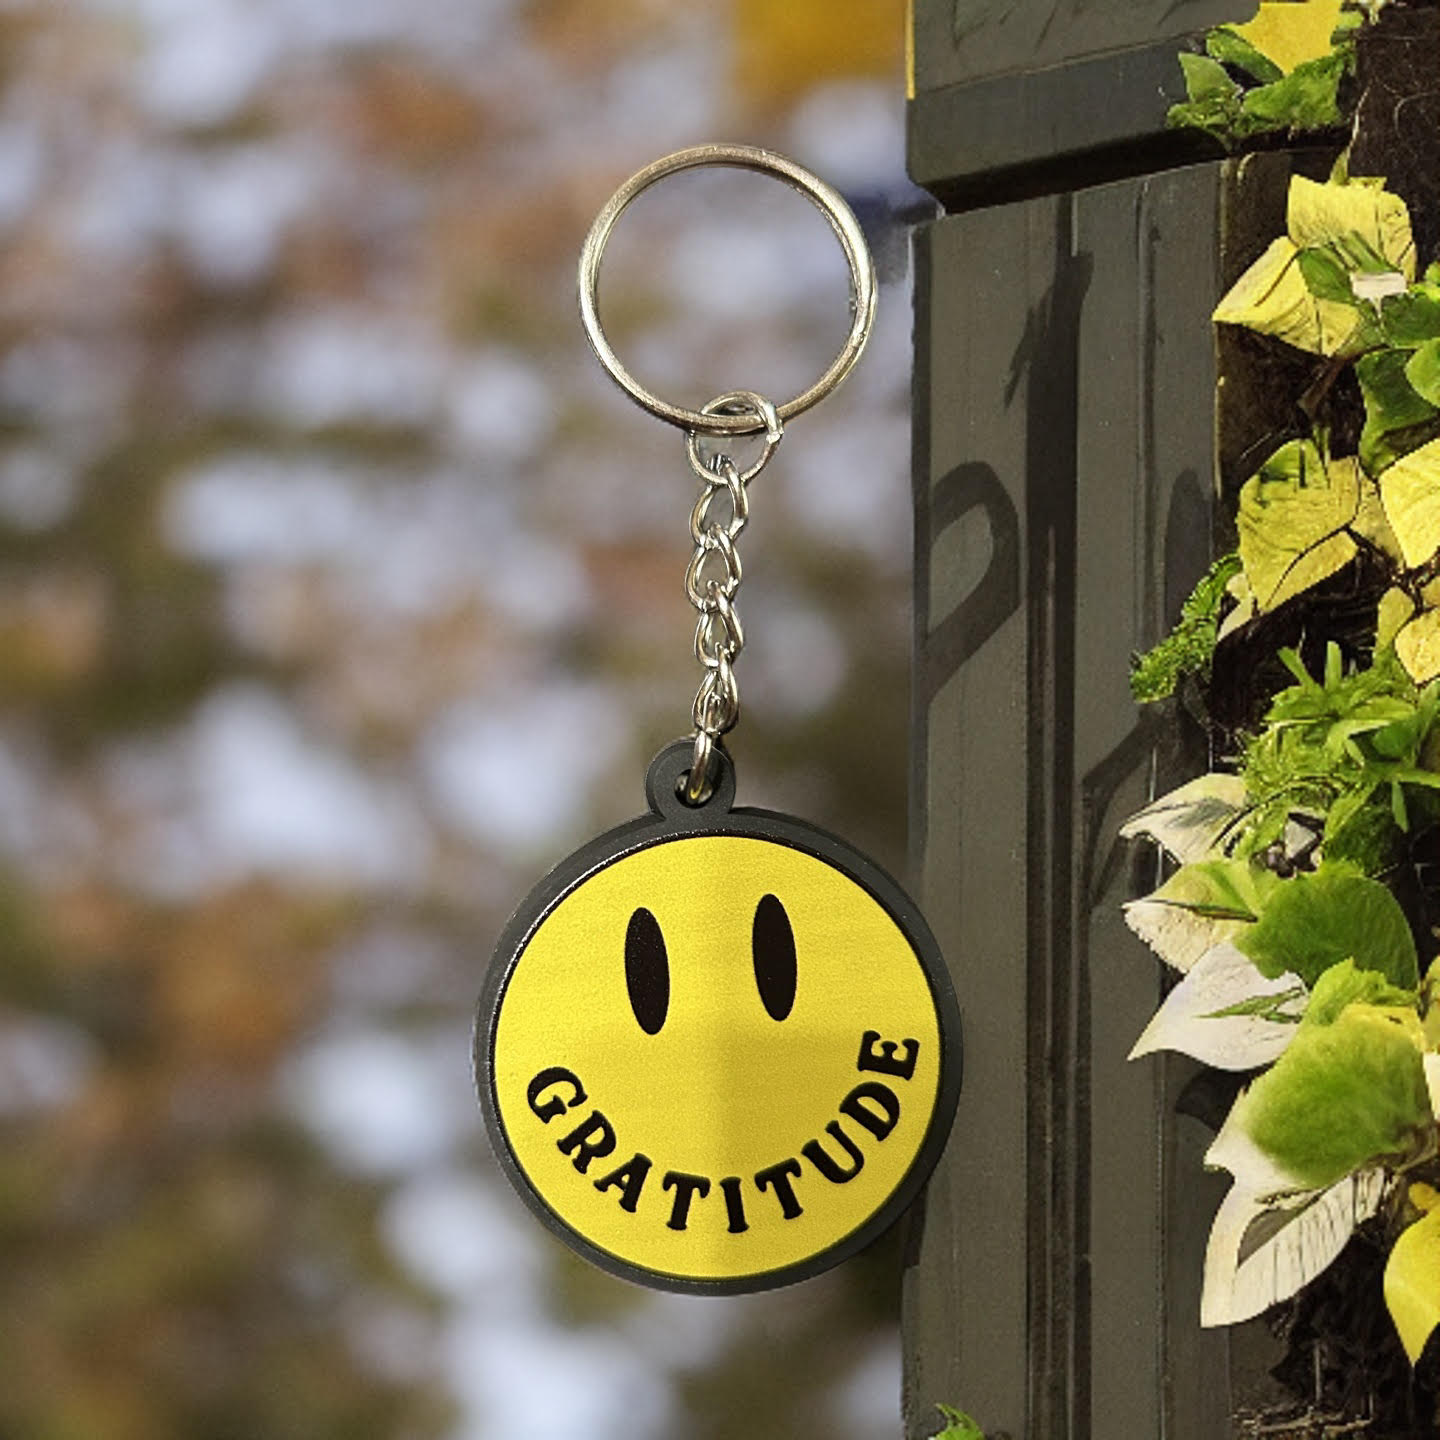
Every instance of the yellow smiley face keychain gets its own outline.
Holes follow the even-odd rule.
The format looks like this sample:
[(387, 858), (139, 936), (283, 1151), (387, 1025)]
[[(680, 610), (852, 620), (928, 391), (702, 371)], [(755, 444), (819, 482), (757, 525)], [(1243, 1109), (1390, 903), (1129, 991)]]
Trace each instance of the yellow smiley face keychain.
[[(745, 487), (773, 454), (784, 420), (830, 392), (857, 358), (873, 319), (874, 273), (856, 221), (837, 193), (789, 160), (745, 147), (705, 146), (666, 157), (630, 179), (598, 216), (581, 258), (582, 311), (593, 347), (616, 380), (648, 410), (686, 429), (688, 457), (705, 486), (690, 516), (694, 550), (685, 585), (698, 614), (694, 651), (705, 669), (693, 709), (694, 735), (664, 748), (647, 773), (648, 814), (600, 837), (560, 864), (525, 900), (496, 947), (476, 1025), (476, 1081), (495, 1151), (518, 1192), (554, 1233), (608, 1271), (657, 1288), (715, 1294), (758, 1290), (809, 1277), (857, 1251), (892, 1223), (914, 1199), (943, 1149), (960, 1090), (960, 1020), (948, 973), (920, 912), (890, 876), (837, 838), (790, 816), (734, 806), (735, 770), (721, 738), (739, 718), (734, 662), (744, 641), (734, 603), (741, 575), (735, 542), (749, 515)], [(619, 213), (644, 187), (677, 170), (715, 163), (774, 174), (815, 201), (845, 248), (854, 283), (854, 324), (844, 350), (812, 389), (779, 408), (753, 392), (732, 392), (691, 413), (652, 397), (619, 364), (600, 329), (594, 298), (602, 247)], [(701, 436), (765, 433), (762, 458), (743, 472), (725, 455), (702, 459)]]

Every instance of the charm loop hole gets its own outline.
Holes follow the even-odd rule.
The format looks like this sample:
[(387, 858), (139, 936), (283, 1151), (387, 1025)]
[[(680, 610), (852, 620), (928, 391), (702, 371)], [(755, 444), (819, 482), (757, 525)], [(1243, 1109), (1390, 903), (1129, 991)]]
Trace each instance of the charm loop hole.
[(652, 761), (646, 775), (646, 794), (651, 809), (664, 818), (694, 820), (698, 813), (710, 818), (723, 818), (733, 807), (736, 785), (733, 761), (720, 742), (711, 742), (708, 791), (702, 788), (702, 798), (692, 804), (684, 798), (694, 760), (694, 740), (688, 736), (668, 744)]

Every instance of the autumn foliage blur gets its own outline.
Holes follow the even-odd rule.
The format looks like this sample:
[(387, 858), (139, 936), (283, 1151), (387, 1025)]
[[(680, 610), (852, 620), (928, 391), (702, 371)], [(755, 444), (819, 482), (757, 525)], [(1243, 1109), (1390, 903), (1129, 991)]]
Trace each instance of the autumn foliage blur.
[[(470, 1091), (467, 1031), (489, 944), (527, 885), (589, 832), (635, 813), (647, 755), (684, 729), (694, 677), (681, 584), (690, 484), (678, 438), (622, 401), (588, 356), (574, 315), (573, 262), (590, 215), (630, 169), (681, 143), (736, 137), (792, 151), (854, 195), (882, 247), (899, 233), (902, 5), (875, 0), (669, 5), (653, 0), (15, 0), (0, 8), (0, 1320), (0, 1438), (13, 1440), (364, 1440), (368, 1437), (879, 1436), (898, 1429), (894, 1249), (787, 1293), (731, 1303), (652, 1297), (584, 1268), (534, 1228), (494, 1175)], [(907, 575), (905, 302), (894, 286), (872, 354), (844, 392), (788, 437), (747, 534), (740, 798), (795, 809), (902, 865)], [(690, 404), (738, 384), (800, 388), (843, 330), (843, 269), (823, 225), (797, 200), (723, 182), (654, 197), (607, 276), (607, 319), (640, 363)]]

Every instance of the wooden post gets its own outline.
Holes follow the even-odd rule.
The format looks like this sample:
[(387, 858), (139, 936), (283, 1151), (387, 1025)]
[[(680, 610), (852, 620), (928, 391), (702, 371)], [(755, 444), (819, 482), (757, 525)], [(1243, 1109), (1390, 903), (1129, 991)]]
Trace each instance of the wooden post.
[(1154, 791), (1204, 768), (1197, 740), (1138, 712), (1128, 693), (1129, 656), (1160, 638), (1210, 557), (1215, 375), (1209, 314), (1217, 295), (1221, 167), (1163, 128), (1166, 105), (1184, 97), (1177, 55), (1184, 34), (1232, 17), (1226, 4), (1047, 5), (1034, 0), (917, 0), (909, 143), (912, 174), (952, 210), (917, 235), (914, 453), (917, 557), (914, 842), (927, 910), (951, 964), (965, 1011), (966, 1081), (951, 1145), (911, 1233), (904, 1303), (908, 1434), (933, 1434), (938, 1400), (959, 1406), (1014, 1440), (1215, 1440), (1229, 1433), (1228, 1339), (1197, 1325), (1205, 1232), (1225, 1186), (1200, 1166), (1211, 1133), (1180, 1097), (1197, 1068), (1180, 1059), (1125, 1062), (1161, 994), (1157, 964), (1121, 922), (1120, 901), (1147, 886), (1116, 841), (1117, 825)]
[[(1266, 1372), (1285, 1352), (1262, 1322), (1206, 1333), (1197, 1324), (1206, 1232), (1227, 1184), (1200, 1163), (1230, 1096), (1183, 1058), (1124, 1059), (1161, 995), (1157, 962), (1121, 923), (1120, 902), (1155, 885), (1116, 839), (1119, 822), (1150, 797), (1206, 768), (1202, 735), (1173, 712), (1140, 712), (1128, 695), (1128, 658), (1162, 637), (1211, 555), (1213, 514), (1222, 526), (1266, 436), (1294, 433), (1294, 391), (1245, 334), (1231, 331), (1216, 348), (1209, 313), (1222, 292), (1284, 227), (1286, 187), (1295, 170), (1323, 180), (1341, 146), (1295, 147), (1221, 163), (1206, 142), (1163, 130), (1166, 107), (1184, 96), (1176, 54), (1211, 25), (1243, 18), (1233, 0), (915, 0), (910, 170), (949, 210), (916, 235), (915, 413), (916, 621), (914, 848), (928, 914), (953, 970), (965, 1015), (966, 1078), (953, 1138), (910, 1233), (904, 1301), (907, 1433), (932, 1435), (940, 1400), (1014, 1440), (1227, 1440), (1236, 1410), (1282, 1398)], [(1407, 197), (1422, 263), (1440, 248), (1440, 3), (1393, 5), (1359, 38), (1351, 174), (1384, 176)]]

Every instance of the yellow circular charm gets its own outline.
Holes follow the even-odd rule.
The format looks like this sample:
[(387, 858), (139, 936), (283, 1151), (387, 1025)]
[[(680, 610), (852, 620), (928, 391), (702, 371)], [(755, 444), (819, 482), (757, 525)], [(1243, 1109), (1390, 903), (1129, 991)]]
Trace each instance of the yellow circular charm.
[(834, 837), (787, 816), (730, 807), (734, 779), (727, 762), (716, 796), (699, 808), (684, 807), (674, 795), (691, 750), (687, 741), (662, 752), (649, 772), (652, 814), (599, 838), (551, 873), (516, 915), (496, 951), (477, 1027), (477, 1079), (492, 1139), (511, 1180), (548, 1226), (586, 1257), (626, 1278), (667, 1289), (722, 1293), (761, 1289), (812, 1276), (869, 1243), (909, 1204), (942, 1150), (960, 1088), (959, 1019), (947, 974), (923, 918), (890, 877)]

